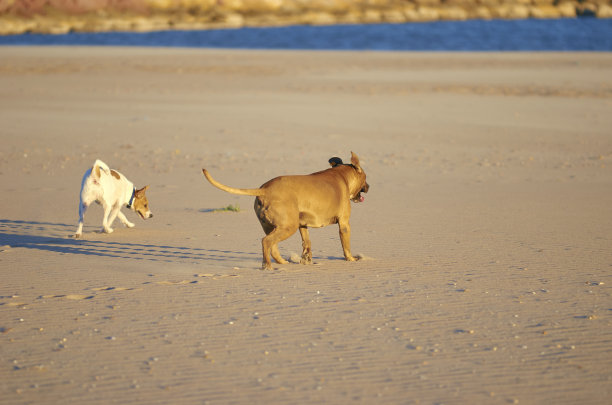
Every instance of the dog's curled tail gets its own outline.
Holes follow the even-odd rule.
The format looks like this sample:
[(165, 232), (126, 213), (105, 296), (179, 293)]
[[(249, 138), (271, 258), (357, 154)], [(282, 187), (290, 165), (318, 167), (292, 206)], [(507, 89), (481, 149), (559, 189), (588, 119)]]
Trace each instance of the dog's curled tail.
[(97, 159), (94, 164), (92, 168), (92, 172), (94, 175), (95, 179), (100, 179), (101, 174), (101, 170), (107, 174), (110, 174), (110, 169), (105, 163), (98, 159)]
[(222, 190), (233, 194), (242, 195), (256, 196), (260, 196), (264, 194), (264, 190), (260, 188), (256, 189), (242, 189), (230, 187), (222, 184), (218, 182), (214, 179), (212, 177), (206, 169), (202, 169), (202, 171), (207, 180), (214, 186)]

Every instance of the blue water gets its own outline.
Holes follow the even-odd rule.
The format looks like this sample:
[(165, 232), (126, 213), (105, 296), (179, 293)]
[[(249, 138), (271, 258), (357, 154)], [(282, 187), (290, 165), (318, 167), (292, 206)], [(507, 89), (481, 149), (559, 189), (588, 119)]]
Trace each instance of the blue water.
[(480, 20), (395, 24), (351, 25), (224, 29), (189, 31), (164, 31), (145, 33), (117, 32), (105, 33), (72, 33), (60, 35), (26, 34), (0, 37), (0, 45), (55, 45), (142, 46), (213, 48), (324, 50), (431, 51), (612, 51), (612, 19), (577, 18), (571, 19), (537, 20)]

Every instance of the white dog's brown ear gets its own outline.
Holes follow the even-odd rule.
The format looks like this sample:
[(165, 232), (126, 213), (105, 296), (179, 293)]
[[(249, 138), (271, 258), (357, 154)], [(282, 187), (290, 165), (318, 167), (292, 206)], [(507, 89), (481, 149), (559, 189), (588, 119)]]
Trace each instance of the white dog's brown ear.
[(353, 152), (351, 150), (351, 164), (354, 166), (358, 173), (361, 173), (362, 171), (359, 160), (358, 156)]
[(135, 194), (140, 195), (140, 194), (144, 194), (146, 190), (147, 190), (149, 186), (148, 185), (138, 190), (136, 190)]

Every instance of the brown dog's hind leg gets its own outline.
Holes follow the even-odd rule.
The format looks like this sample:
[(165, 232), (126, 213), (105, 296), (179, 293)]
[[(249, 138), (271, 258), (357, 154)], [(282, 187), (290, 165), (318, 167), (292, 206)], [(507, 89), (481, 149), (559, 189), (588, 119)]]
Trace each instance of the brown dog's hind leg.
[(351, 255), (350, 248), (350, 226), (347, 220), (345, 223), (344, 221), (339, 221), (339, 229), (340, 237), (344, 255), (347, 261), (355, 261), (356, 259)]
[(312, 264), (312, 259), (311, 242), (309, 236), (308, 227), (300, 227), (299, 229), (302, 240), (302, 244), (303, 248), (302, 256), (300, 262), (302, 264)]
[(289, 228), (275, 228), (262, 239), (263, 260), (262, 265), (262, 269), (272, 270), (270, 255), (280, 264), (284, 264), (289, 263), (281, 257), (276, 244), (290, 237), (296, 231), (294, 227)]
[(287, 260), (283, 259), (279, 252), (278, 245), (276, 244), (272, 246), (271, 251), (271, 255), (274, 260), (279, 264), (287, 264), (288, 262)]

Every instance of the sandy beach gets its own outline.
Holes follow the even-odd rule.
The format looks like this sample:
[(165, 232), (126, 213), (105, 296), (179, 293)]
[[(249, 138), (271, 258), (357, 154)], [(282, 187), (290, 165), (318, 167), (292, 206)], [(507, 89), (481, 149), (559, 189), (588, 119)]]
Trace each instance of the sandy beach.
[[(0, 404), (463, 404), (606, 404), (612, 393), (612, 53), (417, 53), (313, 52), (119, 48), (2, 47), (0, 55)], [(344, 262), (336, 225), (311, 231), (315, 265), (276, 265), (273, 271), (260, 271), (262, 230), (252, 208), (253, 198), (230, 195), (211, 186), (200, 173), (203, 167), (225, 185), (253, 188), (278, 175), (311, 173), (327, 168), (330, 156), (349, 159), (351, 150), (358, 154), (371, 188), (363, 203), (352, 204), (352, 249), (362, 260)], [(99, 158), (140, 187), (149, 184), (147, 193), (154, 218), (145, 221), (123, 209), (136, 228), (128, 229), (115, 222), (113, 234), (100, 234), (102, 209), (93, 205), (86, 215), (83, 239), (70, 238), (77, 225), (81, 176)], [(279, 246), (286, 259), (302, 252), (298, 233)], [(230, 204), (240, 206), (240, 212), (217, 211)]]

